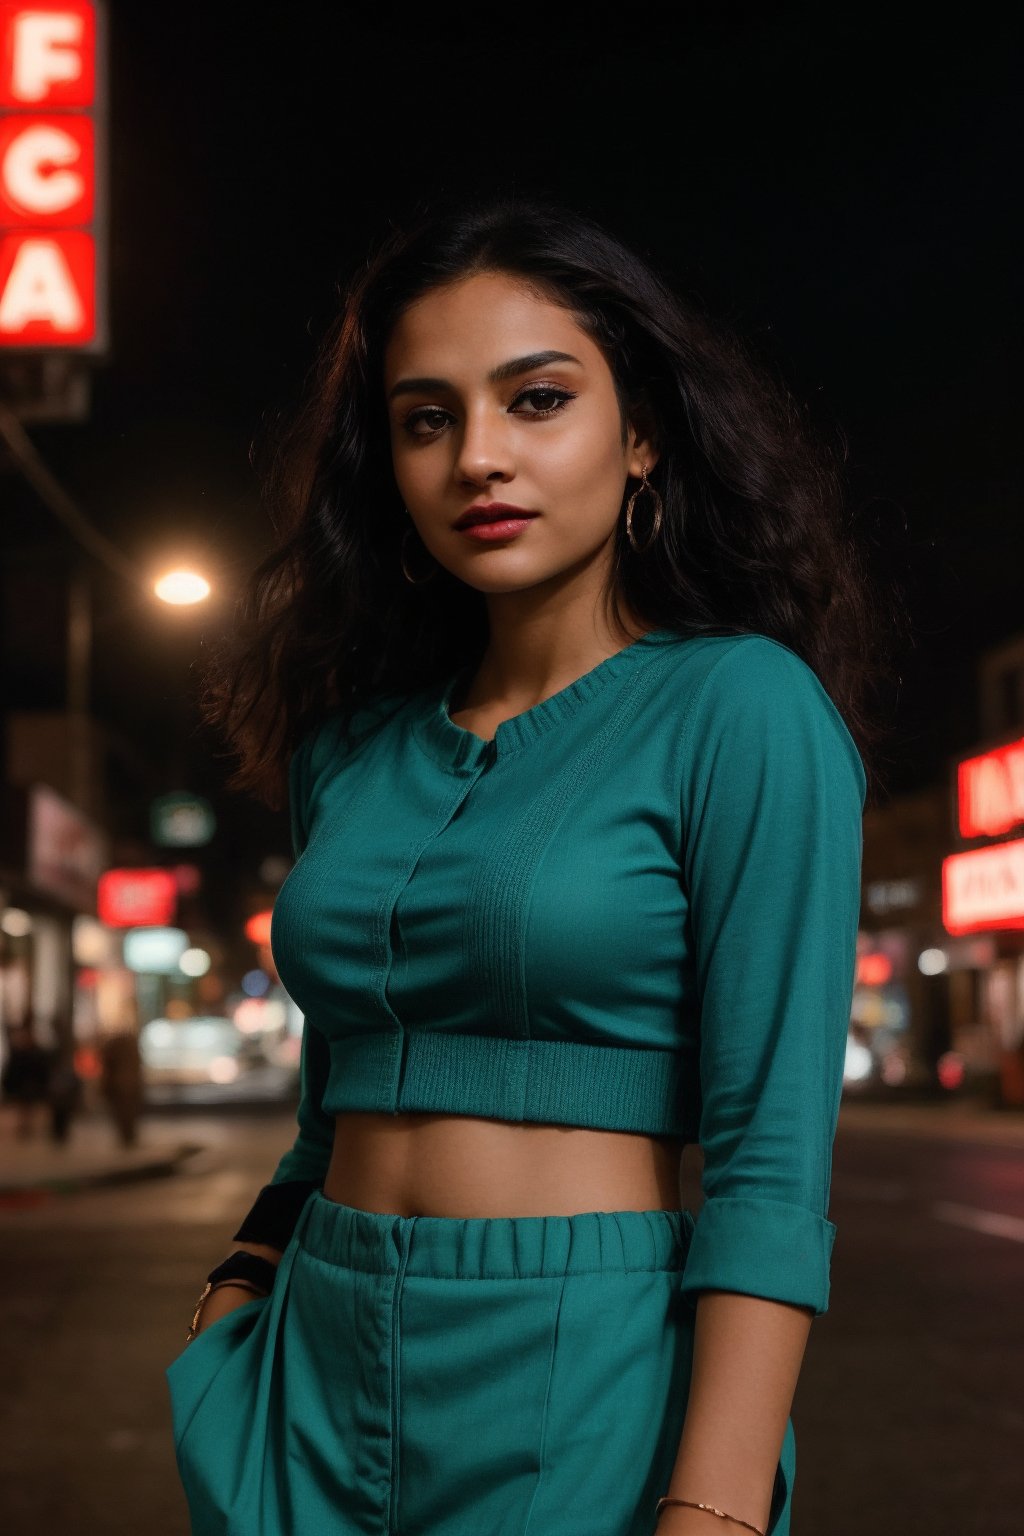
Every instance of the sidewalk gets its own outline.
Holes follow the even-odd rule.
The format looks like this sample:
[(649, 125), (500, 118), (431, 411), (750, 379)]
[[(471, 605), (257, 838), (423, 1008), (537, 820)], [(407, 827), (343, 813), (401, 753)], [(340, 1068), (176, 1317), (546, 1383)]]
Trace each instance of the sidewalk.
[(177, 1127), (144, 1117), (140, 1122), (138, 1144), (132, 1148), (122, 1147), (113, 1124), (104, 1119), (82, 1116), (73, 1121), (68, 1141), (63, 1146), (52, 1141), (44, 1123), (40, 1122), (32, 1139), (17, 1140), (11, 1115), (0, 1113), (0, 1200), (4, 1205), (29, 1204), (77, 1190), (173, 1174), (203, 1146), (183, 1139)]
[(951, 1100), (947, 1102), (862, 1102), (844, 1097), (840, 1106), (838, 1131), (909, 1135), (976, 1141), (984, 1144), (1024, 1148), (1024, 1109), (994, 1109), (977, 1100)]

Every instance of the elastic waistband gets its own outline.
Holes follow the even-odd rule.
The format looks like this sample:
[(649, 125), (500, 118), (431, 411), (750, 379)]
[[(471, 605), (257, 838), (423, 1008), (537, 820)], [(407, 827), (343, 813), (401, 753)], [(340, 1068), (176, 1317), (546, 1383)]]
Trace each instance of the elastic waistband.
[(595, 1272), (683, 1270), (695, 1220), (688, 1210), (604, 1211), (544, 1216), (464, 1218), (395, 1215), (368, 1211), (332, 1201), (317, 1191), (311, 1196), (297, 1234), (301, 1250), (328, 1263), (370, 1273), (391, 1273), (403, 1266), (406, 1274), (462, 1279), (541, 1278)]

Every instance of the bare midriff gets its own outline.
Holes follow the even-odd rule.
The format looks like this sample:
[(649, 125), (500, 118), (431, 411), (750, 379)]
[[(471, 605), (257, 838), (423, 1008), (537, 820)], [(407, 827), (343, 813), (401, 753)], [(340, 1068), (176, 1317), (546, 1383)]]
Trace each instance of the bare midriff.
[(446, 1114), (348, 1112), (337, 1116), (333, 1152), (323, 1189), (327, 1199), (368, 1211), (402, 1216), (477, 1217), (568, 1215), (593, 1211), (680, 1209), (681, 1140), (636, 1134)]

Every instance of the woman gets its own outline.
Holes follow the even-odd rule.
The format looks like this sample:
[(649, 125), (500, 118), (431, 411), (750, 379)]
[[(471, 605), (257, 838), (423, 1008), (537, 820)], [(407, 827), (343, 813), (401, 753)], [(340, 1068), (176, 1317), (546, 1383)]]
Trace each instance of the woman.
[[(826, 1214), (854, 967), (869, 719), (862, 700), (876, 657), (870, 584), (842, 516), (838, 475), (781, 386), (611, 235), (564, 208), (501, 200), (436, 216), (389, 238), (350, 289), (277, 480), (288, 519), (207, 679), (206, 711), (243, 758), (232, 782), (280, 806), (286, 762), (296, 862), (275, 903), (272, 946), (283, 983), (305, 1012), (298, 1134), (207, 1283), (186, 1348), (169, 1368), (178, 1459), (197, 1536), (395, 1532), (453, 1536), (702, 1536), (713, 1528), (788, 1533), (796, 1451), (789, 1411), (812, 1318), (827, 1310), (833, 1226)], [(697, 1215), (680, 1207), (680, 1154), (702, 1143), (704, 1201)]]

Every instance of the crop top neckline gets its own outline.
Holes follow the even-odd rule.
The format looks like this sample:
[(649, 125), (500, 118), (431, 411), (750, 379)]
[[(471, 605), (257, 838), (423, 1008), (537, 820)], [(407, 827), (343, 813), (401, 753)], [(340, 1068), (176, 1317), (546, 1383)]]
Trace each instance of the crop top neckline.
[(448, 708), (467, 667), (461, 667), (433, 686), (428, 695), (425, 708), (416, 715), (414, 729), (422, 746), (434, 760), (459, 772), (474, 772), (483, 761), (520, 751), (560, 721), (564, 721), (607, 684), (645, 660), (657, 646), (686, 639), (677, 629), (659, 628), (647, 632), (547, 698), (500, 723), (489, 740), (452, 721)]

